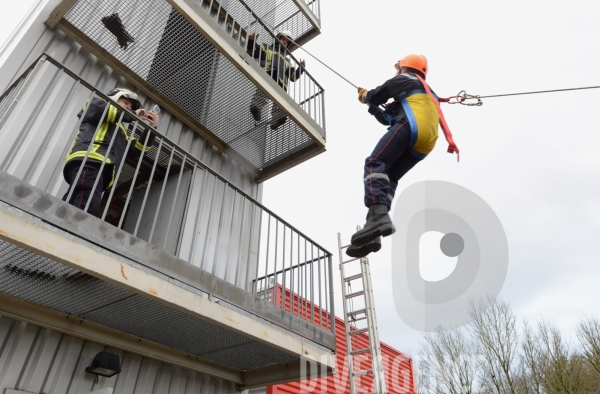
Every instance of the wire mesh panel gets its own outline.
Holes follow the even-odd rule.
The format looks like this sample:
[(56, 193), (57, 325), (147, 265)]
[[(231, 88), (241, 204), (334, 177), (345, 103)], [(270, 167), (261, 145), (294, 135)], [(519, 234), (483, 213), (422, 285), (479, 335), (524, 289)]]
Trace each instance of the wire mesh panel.
[[(302, 37), (309, 34), (319, 26), (313, 26), (311, 22), (298, 8), (295, 2), (292, 0), (265, 1), (261, 0), (247, 0), (246, 2), (262, 21), (276, 29), (281, 30), (288, 30), (292, 32), (295, 41), (302, 41)], [(319, 0), (299, 0), (304, 2), (317, 19), (319, 19)]]
[(298, 358), (210, 322), (198, 318), (84, 273), (70, 268), (39, 255), (6, 242), (0, 241), (0, 292), (42, 306), (124, 332), (221, 364), (244, 371), (262, 368), (268, 366), (293, 362)]
[[(262, 93), (241, 71), (211, 44), (180, 14), (164, 0), (79, 0), (65, 16), (67, 21), (138, 76), (142, 78), (259, 170), (279, 162), (294, 153), (314, 145), (313, 141), (292, 119), (288, 119), (276, 103), (261, 97)], [(258, 33), (256, 44), (265, 47), (277, 42), (269, 23), (263, 23), (248, 5), (239, 0), (230, 0), (220, 3), (214, 0), (197, 0), (200, 10), (217, 21), (225, 33), (237, 41), (237, 52), (245, 53), (249, 31)], [(285, 52), (290, 70), (298, 70), (299, 75), (294, 82), (288, 81), (287, 93), (321, 129), (319, 133), (324, 134), (323, 90), (301, 65), (290, 53)], [(294, 29), (299, 34), (310, 29), (304, 16), (297, 9), (293, 12), (290, 2), (273, 9), (271, 22), (279, 25), (278, 29)], [(257, 101), (262, 100), (259, 119), (249, 110)]]

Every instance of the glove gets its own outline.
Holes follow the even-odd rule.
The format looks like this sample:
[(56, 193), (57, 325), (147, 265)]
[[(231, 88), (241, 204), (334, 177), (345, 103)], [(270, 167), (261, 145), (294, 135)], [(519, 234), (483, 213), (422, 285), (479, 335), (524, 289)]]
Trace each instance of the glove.
[(360, 87), (358, 89), (358, 99), (361, 103), (366, 104), (365, 97), (368, 92), (368, 90), (364, 88)]

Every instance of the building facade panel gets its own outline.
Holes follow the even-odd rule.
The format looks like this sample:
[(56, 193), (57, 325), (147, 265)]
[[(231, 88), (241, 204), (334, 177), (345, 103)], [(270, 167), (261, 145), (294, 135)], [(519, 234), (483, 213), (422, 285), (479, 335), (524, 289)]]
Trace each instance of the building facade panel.
[[(237, 392), (233, 383), (130, 353), (108, 347), (0, 315), (0, 392), (11, 389), (34, 393), (57, 394), (73, 394), (86, 393), (107, 388), (113, 388), (115, 394), (148, 394), (152, 393), (187, 394), (232, 394)], [(97, 383), (95, 376), (85, 372), (85, 368), (90, 365), (95, 355), (102, 350), (119, 355), (122, 372), (111, 378), (100, 377)]]

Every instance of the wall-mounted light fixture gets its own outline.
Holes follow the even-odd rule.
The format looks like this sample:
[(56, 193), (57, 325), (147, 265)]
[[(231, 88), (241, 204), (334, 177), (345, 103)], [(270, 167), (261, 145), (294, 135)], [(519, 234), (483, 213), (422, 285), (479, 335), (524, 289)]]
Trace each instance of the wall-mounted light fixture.
[(103, 351), (97, 354), (94, 358), (92, 362), (91, 366), (86, 368), (86, 372), (96, 375), (96, 381), (98, 381), (100, 376), (111, 377), (121, 372), (119, 356)]

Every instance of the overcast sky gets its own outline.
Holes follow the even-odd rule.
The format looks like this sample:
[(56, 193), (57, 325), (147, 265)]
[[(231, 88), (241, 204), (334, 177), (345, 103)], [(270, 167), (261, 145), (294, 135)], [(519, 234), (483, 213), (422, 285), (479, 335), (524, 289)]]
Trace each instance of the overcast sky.
[[(461, 152), (461, 162), (446, 152), (447, 145), (441, 134), (436, 149), (400, 182), (397, 195), (410, 184), (424, 180), (443, 180), (459, 184), (478, 194), (493, 208), (506, 230), (510, 251), (509, 271), (501, 296), (512, 304), (519, 317), (535, 321), (545, 318), (571, 334), (578, 319), (591, 314), (600, 315), (600, 241), (600, 151), (598, 113), (600, 109), (600, 90), (485, 99), (483, 107), (442, 106)], [(322, 33), (305, 47), (354, 83), (372, 90), (394, 74), (393, 64), (407, 53), (421, 53), (429, 58), (428, 84), (443, 98), (463, 91), (481, 95), (600, 85), (600, 1), (594, 0), (554, 1), (391, 1), (321, 0)], [(295, 55), (307, 59), (307, 67), (326, 91), (327, 152), (265, 183), (263, 203), (334, 254), (334, 273), (338, 276), (336, 234), (339, 230), (347, 240), (357, 224), (363, 225), (366, 212), (362, 202), (362, 165), (385, 130), (357, 100), (356, 90), (300, 51)], [(396, 314), (392, 298), (390, 237), (385, 239), (382, 251), (370, 256), (381, 340), (403, 351), (415, 354), (422, 334), (407, 327)], [(4, 41), (36, 0), (7, 1), (0, 16), (0, 43)], [(452, 262), (440, 253), (437, 258), (420, 262), (426, 272), (438, 272), (438, 280), (449, 274)], [(335, 277), (338, 316), (342, 316), (339, 276)], [(436, 252), (440, 247), (424, 236), (425, 246)]]

